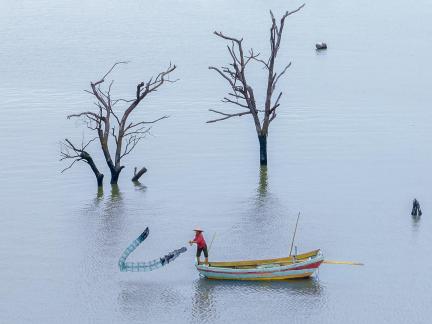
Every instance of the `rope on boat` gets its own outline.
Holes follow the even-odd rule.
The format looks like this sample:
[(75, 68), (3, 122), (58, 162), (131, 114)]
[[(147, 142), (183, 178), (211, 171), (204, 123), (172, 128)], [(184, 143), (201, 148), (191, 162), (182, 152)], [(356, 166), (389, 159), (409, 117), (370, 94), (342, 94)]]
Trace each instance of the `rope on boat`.
[(149, 233), (149, 228), (147, 227), (142, 234), (131, 243), (124, 251), (120, 258), (118, 263), (120, 271), (125, 272), (146, 272), (155, 270), (164, 266), (171, 262), (175, 259), (182, 253), (186, 252), (186, 247), (181, 248), (173, 251), (160, 258), (145, 262), (126, 262), (126, 260), (131, 253), (148, 237)]

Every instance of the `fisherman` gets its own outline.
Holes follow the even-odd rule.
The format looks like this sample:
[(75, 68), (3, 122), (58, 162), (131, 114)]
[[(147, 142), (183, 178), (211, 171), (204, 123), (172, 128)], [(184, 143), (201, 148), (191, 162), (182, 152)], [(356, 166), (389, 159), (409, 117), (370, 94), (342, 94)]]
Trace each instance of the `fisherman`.
[(196, 251), (197, 264), (200, 264), (200, 257), (202, 252), (204, 252), (205, 260), (204, 264), (208, 265), (208, 254), (207, 245), (203, 235), (203, 231), (201, 228), (197, 227), (194, 229), (195, 233), (195, 237), (193, 240), (189, 241), (190, 246), (191, 245), (195, 243), (197, 244), (197, 253)]

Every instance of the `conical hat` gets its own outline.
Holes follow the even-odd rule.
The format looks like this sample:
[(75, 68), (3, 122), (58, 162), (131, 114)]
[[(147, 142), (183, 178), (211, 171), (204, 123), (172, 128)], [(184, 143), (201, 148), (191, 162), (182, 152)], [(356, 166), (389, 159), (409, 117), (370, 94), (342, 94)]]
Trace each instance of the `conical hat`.
[(194, 229), (194, 231), (201, 232), (205, 232), (198, 226), (197, 225)]

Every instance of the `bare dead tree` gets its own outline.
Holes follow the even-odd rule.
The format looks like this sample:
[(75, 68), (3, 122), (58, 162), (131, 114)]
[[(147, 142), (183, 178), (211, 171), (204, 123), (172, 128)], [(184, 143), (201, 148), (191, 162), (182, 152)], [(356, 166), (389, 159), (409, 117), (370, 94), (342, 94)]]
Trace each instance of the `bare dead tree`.
[[(277, 109), (280, 105), (280, 100), (282, 96), (281, 90), (274, 101), (273, 95), (276, 89), (277, 83), (291, 65), (291, 61), (279, 72), (275, 72), (275, 66), (277, 55), (280, 47), (285, 21), (286, 18), (304, 8), (304, 4), (293, 11), (288, 11), (283, 15), (278, 24), (271, 10), (270, 12), (272, 24), (270, 30), (270, 54), (267, 60), (262, 60), (259, 53), (255, 53), (252, 48), (246, 54), (243, 47), (243, 38), (240, 39), (228, 36), (220, 32), (214, 32), (215, 35), (231, 43), (227, 46), (228, 52), (231, 59), (230, 65), (219, 68), (210, 65), (209, 69), (216, 71), (228, 84), (231, 90), (228, 93), (222, 100), (222, 102), (234, 105), (242, 111), (238, 112), (224, 112), (212, 109), (209, 110), (221, 116), (220, 117), (206, 122), (211, 123), (226, 120), (233, 117), (239, 117), (247, 115), (251, 115), (253, 119), (257, 134), (260, 146), (260, 165), (267, 165), (267, 140), (269, 125), (277, 116)], [(267, 72), (266, 94), (264, 104), (264, 109), (257, 108), (257, 103), (252, 86), (248, 80), (246, 74), (246, 69), (251, 62), (261, 63)]]
[(62, 173), (71, 168), (75, 163), (80, 161), (84, 162), (88, 164), (92, 170), (96, 178), (98, 186), (100, 188), (103, 184), (103, 180), (104, 176), (98, 169), (94, 161), (91, 156), (85, 149), (97, 138), (92, 138), (94, 139), (88, 141), (85, 145), (83, 141), (80, 147), (75, 146), (69, 139), (65, 139), (61, 144), (61, 156), (60, 161), (67, 160), (72, 160), (68, 167), (67, 167), (61, 171)]
[[(118, 98), (116, 99), (112, 97), (111, 92), (114, 80), (102, 90), (103, 86), (107, 77), (117, 65), (129, 63), (127, 62), (116, 62), (100, 80), (90, 83), (90, 90), (85, 91), (89, 93), (96, 99), (95, 103), (96, 107), (95, 111), (87, 111), (76, 114), (69, 115), (67, 119), (74, 118), (82, 118), (86, 124), (87, 128), (96, 132), (106, 162), (109, 168), (111, 175), (111, 184), (117, 184), (120, 173), (124, 167), (121, 163), (122, 159), (133, 151), (136, 146), (150, 131), (150, 125), (169, 117), (163, 116), (151, 121), (146, 121), (132, 122), (128, 120), (132, 113), (148, 95), (158, 90), (163, 84), (175, 82), (177, 80), (170, 80), (168, 75), (176, 69), (176, 66), (170, 63), (167, 69), (159, 73), (145, 82), (141, 82), (137, 85), (135, 97), (130, 99)], [(112, 154), (110, 150), (110, 137), (115, 145), (115, 152)], [(124, 106), (122, 115), (118, 114), (116, 105), (120, 105)]]

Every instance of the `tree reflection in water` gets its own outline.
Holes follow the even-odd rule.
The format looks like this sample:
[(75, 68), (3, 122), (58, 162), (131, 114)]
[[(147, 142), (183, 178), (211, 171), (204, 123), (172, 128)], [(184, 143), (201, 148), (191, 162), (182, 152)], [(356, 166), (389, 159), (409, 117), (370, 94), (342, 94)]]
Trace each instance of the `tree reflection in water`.
[(134, 181), (133, 184), (135, 188), (135, 190), (145, 192), (147, 190), (147, 186), (143, 185), (142, 183), (138, 181)]
[(267, 170), (267, 166), (261, 166), (260, 168), (259, 185), (257, 189), (259, 199), (260, 198), (265, 198), (267, 194), (268, 180)]

